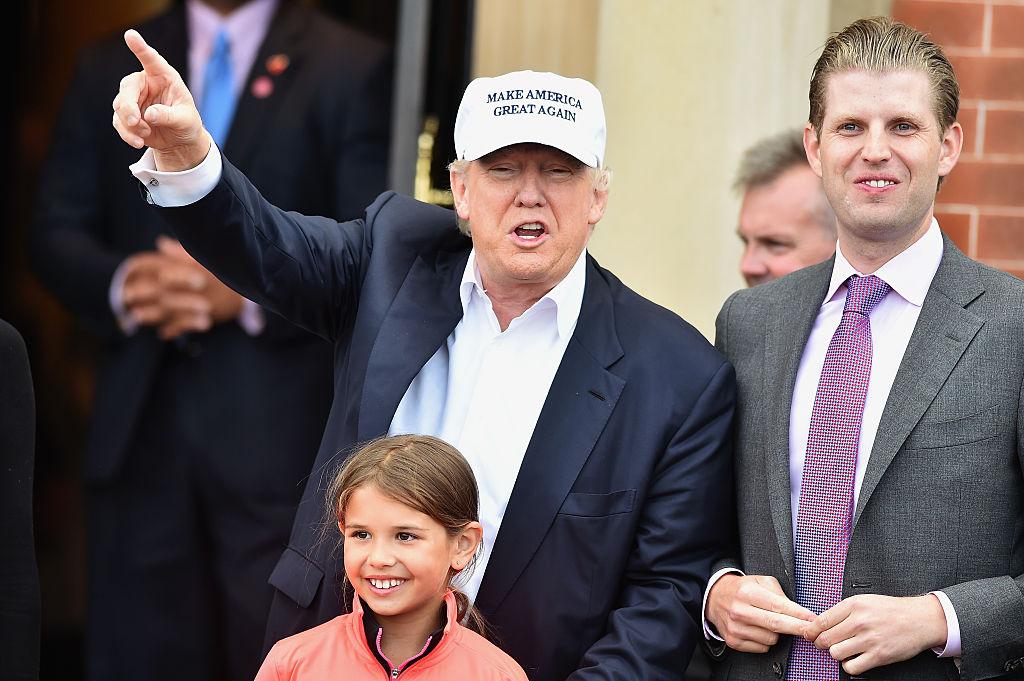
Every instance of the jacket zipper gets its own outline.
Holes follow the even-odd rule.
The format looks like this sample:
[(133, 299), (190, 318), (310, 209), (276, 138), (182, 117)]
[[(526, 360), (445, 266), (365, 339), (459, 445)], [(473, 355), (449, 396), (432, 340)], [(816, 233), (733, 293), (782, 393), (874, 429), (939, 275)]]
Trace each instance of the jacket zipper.
[[(391, 679), (397, 679), (403, 671), (414, 663), (422, 659), (426, 650), (428, 649), (434, 636), (429, 636), (422, 650), (418, 654), (407, 660), (399, 667), (391, 667), (390, 676)], [(383, 659), (387, 660), (390, 667), (390, 661), (384, 654), (381, 648), (381, 640), (383, 629), (379, 628), (375, 642), (379, 653)]]

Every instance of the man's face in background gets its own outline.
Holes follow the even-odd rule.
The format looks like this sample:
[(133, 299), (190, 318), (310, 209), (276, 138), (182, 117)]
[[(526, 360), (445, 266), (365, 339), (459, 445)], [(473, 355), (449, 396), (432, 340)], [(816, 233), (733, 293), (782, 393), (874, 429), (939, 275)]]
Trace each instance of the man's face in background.
[(831, 225), (832, 219), (822, 188), (821, 180), (807, 165), (791, 167), (769, 183), (750, 188), (744, 195), (740, 211), (737, 234), (744, 244), (744, 251), (739, 268), (748, 286), (754, 286), (783, 276), (799, 269), (824, 261), (834, 253), (836, 237)]

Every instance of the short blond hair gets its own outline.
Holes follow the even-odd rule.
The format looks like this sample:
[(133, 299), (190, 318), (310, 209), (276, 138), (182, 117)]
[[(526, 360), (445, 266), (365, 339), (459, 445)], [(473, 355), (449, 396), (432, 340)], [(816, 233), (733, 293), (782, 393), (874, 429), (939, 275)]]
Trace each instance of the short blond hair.
[(819, 137), (824, 119), (828, 78), (833, 74), (853, 70), (884, 72), (900, 70), (912, 70), (924, 72), (929, 79), (933, 96), (933, 107), (942, 134), (956, 121), (959, 105), (960, 90), (953, 67), (940, 46), (930, 40), (928, 36), (889, 17), (879, 16), (857, 20), (828, 39), (813, 69), (809, 91), (809, 121)]

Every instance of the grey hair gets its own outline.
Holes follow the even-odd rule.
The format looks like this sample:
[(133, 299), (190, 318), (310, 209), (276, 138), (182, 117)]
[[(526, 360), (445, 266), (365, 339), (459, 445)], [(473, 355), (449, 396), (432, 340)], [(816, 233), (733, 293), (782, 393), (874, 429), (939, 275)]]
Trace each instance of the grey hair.
[[(803, 129), (791, 129), (760, 140), (746, 150), (743, 155), (733, 186), (738, 192), (743, 193), (770, 184), (792, 168), (809, 167), (803, 144)], [(822, 187), (814, 211), (820, 226), (834, 237), (837, 232), (836, 218)]]
[[(597, 168), (586, 165), (587, 170), (593, 189), (597, 191), (609, 191), (613, 175), (612, 170), (606, 166)], [(447, 165), (449, 171), (462, 177), (466, 174), (472, 161), (464, 159), (455, 159)], [(470, 227), (468, 222), (460, 217), (457, 219), (459, 231), (468, 236), (471, 234)]]
[(734, 189), (742, 193), (754, 188), (769, 184), (793, 167), (809, 166), (803, 144), (803, 129), (792, 129), (760, 140), (747, 149), (744, 153), (733, 184)]

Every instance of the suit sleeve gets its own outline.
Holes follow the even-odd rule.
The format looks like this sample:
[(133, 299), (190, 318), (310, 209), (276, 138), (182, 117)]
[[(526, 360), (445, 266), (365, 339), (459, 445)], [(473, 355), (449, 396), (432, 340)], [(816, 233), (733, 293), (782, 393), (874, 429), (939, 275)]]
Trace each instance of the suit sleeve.
[(290, 321), (331, 341), (352, 321), (370, 251), (370, 226), (374, 217), (391, 195), (384, 195), (367, 211), (368, 219), (341, 223), (329, 218), (311, 217), (282, 210), (268, 203), (246, 177), (225, 159), (221, 180), (211, 192), (200, 200), (187, 206), (160, 209), (160, 213), (171, 226), (187, 250), (215, 275), (242, 295)]
[[(961, 678), (965, 681), (989, 678), (1024, 669), (1024, 575), (1017, 574), (971, 581), (941, 589), (949, 599), (956, 613), (960, 628), (961, 640)], [(1018, 400), (1017, 433), (1017, 457), (1020, 470), (1016, 473), (1024, 478), (1024, 386), (1022, 384)], [(996, 527), (993, 532), (1009, 532), (1010, 528)], [(1018, 517), (1018, 524), (1024, 521)]]
[[(89, 52), (79, 61), (53, 131), (51, 148), (41, 172), (32, 229), (29, 238), (29, 254), (34, 272), (65, 306), (101, 336), (114, 337), (120, 333), (115, 317), (109, 305), (109, 287), (115, 270), (129, 253), (114, 250), (102, 237), (106, 212), (104, 178), (101, 161), (104, 148), (108, 147), (106, 136), (111, 134), (108, 93), (112, 86), (100, 76), (105, 70), (94, 52)], [(134, 182), (130, 177), (122, 177), (124, 183)]]
[(569, 678), (575, 681), (606, 679), (678, 679), (700, 639), (701, 603), (710, 565), (728, 548), (734, 522), (731, 439), (730, 433), (735, 403), (735, 380), (732, 366), (723, 362), (708, 382), (666, 447), (654, 476), (635, 534), (635, 542), (626, 570), (617, 608), (608, 615), (606, 634), (584, 653), (579, 670)]
[(4, 460), (0, 472), (0, 523), (4, 544), (0, 562), (0, 678), (15, 681), (39, 679), (40, 607), (32, 528), (32, 490), (34, 451), (35, 411), (31, 377), (24, 341), (14, 328), (0, 319), (0, 409), (0, 454)]
[[(724, 357), (729, 358), (730, 313), (734, 302), (739, 292), (730, 295), (724, 304), (716, 319), (716, 328), (715, 347)], [(738, 557), (739, 553), (738, 543), (733, 545), (731, 555), (720, 559), (715, 563), (712, 569), (713, 574), (725, 569), (742, 570)], [(735, 433), (730, 426), (729, 439), (734, 442)], [(721, 654), (721, 646), (711, 648)], [(734, 452), (731, 447), (730, 455)]]

